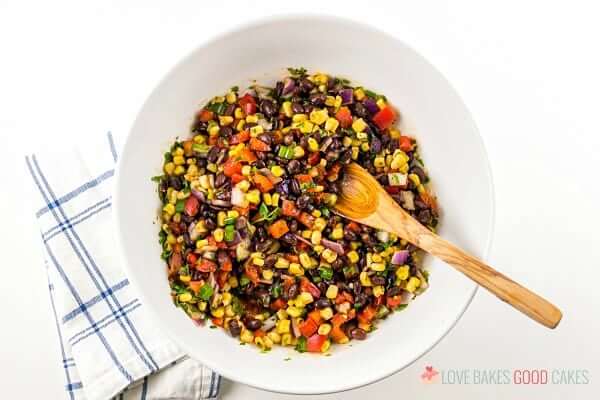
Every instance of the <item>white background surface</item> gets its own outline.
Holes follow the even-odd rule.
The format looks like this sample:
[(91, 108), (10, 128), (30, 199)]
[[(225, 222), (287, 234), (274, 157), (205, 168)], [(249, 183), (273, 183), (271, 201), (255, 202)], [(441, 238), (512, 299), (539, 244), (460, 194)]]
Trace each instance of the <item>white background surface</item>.
[[(0, 202), (2, 260), (0, 270), (0, 397), (65, 399), (54, 325), (49, 307), (47, 288), (31, 210), (27, 209), (23, 155), (31, 149), (75, 141), (110, 130), (122, 139), (144, 98), (169, 67), (203, 40), (252, 17), (295, 11), (336, 14), (370, 22), (413, 46), (445, 74), (470, 108), (487, 147), (496, 186), (497, 218), (491, 264), (560, 305), (565, 316), (557, 331), (547, 331), (480, 290), (461, 322), (435, 349), (401, 373), (373, 385), (324, 399), (396, 398), (505, 399), (589, 399), (600, 390), (600, 298), (598, 287), (600, 266), (597, 206), (600, 200), (598, 178), (600, 64), (598, 10), (593, 2), (475, 2), (459, 1), (329, 2), (294, 2), (173, 1), (36, 2), (0, 0), (0, 136), (3, 146), (0, 169), (3, 196)], [(586, 369), (591, 382), (586, 385), (425, 385), (418, 379), (426, 364), (439, 369)], [(223, 399), (262, 399), (293, 398), (264, 392), (233, 383), (223, 383)], [(386, 62), (382, 60), (364, 60), (357, 53), (356, 62)]]

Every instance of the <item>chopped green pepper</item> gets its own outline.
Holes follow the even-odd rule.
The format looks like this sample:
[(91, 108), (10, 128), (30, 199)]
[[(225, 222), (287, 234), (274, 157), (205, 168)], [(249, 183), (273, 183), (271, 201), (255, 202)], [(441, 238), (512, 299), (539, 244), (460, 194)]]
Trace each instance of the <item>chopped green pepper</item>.
[(235, 230), (234, 225), (226, 225), (224, 229), (224, 237), (225, 241), (231, 241), (234, 239), (235, 235)]
[(299, 337), (295, 348), (298, 352), (302, 353), (307, 351), (307, 341), (305, 337), (304, 336), (300, 336), (302, 337)]
[(178, 200), (176, 203), (175, 207), (175, 211), (179, 213), (183, 212), (185, 207), (185, 201), (183, 200)]
[(200, 288), (198, 295), (202, 300), (207, 301), (210, 299), (213, 293), (213, 289), (210, 285), (206, 284)]

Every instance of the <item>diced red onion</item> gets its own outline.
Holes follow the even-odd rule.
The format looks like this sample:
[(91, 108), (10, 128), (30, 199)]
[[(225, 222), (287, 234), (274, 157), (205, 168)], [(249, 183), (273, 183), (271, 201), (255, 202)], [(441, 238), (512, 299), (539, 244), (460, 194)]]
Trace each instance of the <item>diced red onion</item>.
[(291, 321), (292, 331), (295, 337), (299, 337), (302, 335), (299, 328), (295, 318), (292, 318)]
[(195, 227), (196, 227), (196, 223), (192, 222), (189, 226), (188, 229), (188, 233), (190, 237), (191, 240), (195, 240), (198, 238), (199, 234), (196, 230)]
[(391, 263), (397, 265), (403, 265), (407, 260), (409, 256), (409, 251), (407, 250), (401, 250), (395, 252), (392, 257)]
[(260, 329), (261, 330), (265, 332), (266, 332), (273, 328), (276, 324), (276, 320), (277, 316), (275, 314), (273, 315), (264, 321)]
[(295, 234), (296, 239), (312, 247), (312, 243), (301, 236), (297, 234)]
[(401, 304), (407, 304), (411, 302), (414, 297), (415, 296), (411, 293), (405, 290), (401, 293)]
[(213, 199), (212, 201), (211, 199), (211, 204), (218, 207), (229, 207), (231, 206), (231, 202), (223, 200), (217, 199)]
[(332, 144), (333, 140), (331, 137), (327, 137), (323, 142), (320, 148), (321, 153), (322, 152), (325, 152), (330, 145)]
[(283, 179), (274, 175), (268, 168), (262, 168), (258, 170), (263, 175), (267, 177), (271, 183), (275, 185), (282, 181)]
[(292, 79), (288, 77), (284, 79), (284, 85), (282, 91), (282, 95), (285, 96), (293, 92), (295, 88), (295, 81)]
[(381, 230), (376, 232), (376, 236), (379, 241), (384, 243), (389, 241), (389, 233), (385, 231), (381, 231)]
[(342, 245), (336, 242), (326, 239), (321, 239), (321, 244), (325, 247), (335, 252), (339, 255), (344, 255), (345, 251)]
[(235, 185), (232, 189), (231, 194), (231, 204), (232, 204), (236, 206), (242, 206), (244, 203), (244, 198), (245, 196), (243, 192), (236, 186)]
[(407, 210), (415, 210), (414, 200), (414, 196), (413, 192), (409, 191), (402, 191), (400, 192), (401, 200), (401, 206)]
[(203, 192), (193, 188), (191, 190), (191, 194), (201, 202), (206, 202), (206, 198), (204, 193)]
[(262, 118), (258, 120), (257, 124), (262, 127), (265, 131), (270, 131), (272, 128), (272, 123), (268, 122), (268, 121)]
[(217, 283), (216, 279), (214, 275), (214, 272), (210, 272), (207, 281), (207, 283), (210, 287), (214, 289), (217, 287)]
[(375, 114), (379, 112), (379, 108), (375, 100), (369, 97), (366, 97), (362, 102), (364, 106), (371, 114)]
[(339, 90), (339, 94), (342, 100), (342, 104), (344, 105), (353, 103), (353, 90), (349, 88)]

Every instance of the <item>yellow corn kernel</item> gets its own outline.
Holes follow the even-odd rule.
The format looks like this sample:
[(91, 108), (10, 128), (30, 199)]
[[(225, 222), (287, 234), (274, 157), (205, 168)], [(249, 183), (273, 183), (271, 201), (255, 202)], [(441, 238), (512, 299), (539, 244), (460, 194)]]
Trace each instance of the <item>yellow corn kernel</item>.
[(425, 188), (422, 184), (418, 186), (417, 189), (419, 193), (423, 193), (427, 190)]
[(396, 279), (399, 281), (406, 280), (409, 276), (409, 266), (405, 265), (401, 266), (396, 270)]
[(225, 311), (224, 307), (219, 307), (211, 311), (211, 314), (216, 318), (221, 318), (224, 316), (225, 312)]
[(234, 122), (232, 121), (234, 120), (232, 116), (219, 116), (219, 122), (221, 126), (225, 126), (229, 125)]
[(372, 286), (372, 283), (366, 271), (364, 271), (360, 273), (359, 278), (362, 286)]
[(295, 114), (294, 116), (293, 114), (292, 121), (295, 122), (303, 122), (307, 120), (308, 118), (306, 114)]
[(264, 253), (260, 252), (254, 252), (250, 254), (250, 257), (253, 258), (259, 258), (264, 259), (265, 256)]
[(331, 345), (331, 340), (327, 339), (328, 340), (325, 340), (321, 347), (320, 351), (323, 353), (325, 353), (330, 349)]
[(335, 285), (329, 285), (326, 292), (326, 297), (330, 299), (334, 299), (337, 297), (338, 293), (338, 287)]
[(264, 132), (263, 126), (257, 125), (255, 126), (254, 126), (249, 129), (250, 135), (252, 137), (256, 137)]
[(237, 119), (243, 119), (245, 116), (241, 108), (237, 107), (234, 111), (234, 117)]
[(308, 145), (309, 151), (314, 152), (315, 152), (319, 150), (319, 146), (317, 141), (313, 138), (311, 136), (308, 140)]
[(240, 340), (245, 343), (252, 343), (254, 340), (254, 336), (251, 330), (243, 329), (240, 335)]
[(321, 254), (324, 249), (325, 249), (324, 246), (320, 245), (315, 245), (314, 247), (313, 245), (313, 249), (317, 254)]
[(330, 320), (333, 316), (333, 311), (331, 307), (327, 307), (320, 310), (320, 316), (325, 320)]
[(224, 238), (224, 230), (220, 228), (218, 228), (213, 231), (213, 236), (216, 242), (222, 242)]
[(191, 276), (189, 275), (183, 275), (179, 276), (179, 279), (183, 282), (188, 283), (186, 282), (190, 282), (191, 278)]
[(325, 124), (325, 127), (324, 127), (326, 131), (335, 132), (339, 125), (339, 121), (337, 119), (333, 118), (328, 118)]
[(169, 203), (163, 207), (163, 211), (167, 214), (171, 216), (175, 213), (175, 207), (173, 204)]
[(280, 196), (279, 193), (275, 193), (271, 195), (271, 202), (273, 207), (277, 207), (278, 205), (279, 200)]
[(247, 192), (250, 186), (250, 182), (247, 180), (243, 180), (239, 182), (235, 185), (243, 192)]
[(282, 257), (279, 257), (276, 262), (275, 265), (276, 268), (282, 269), (286, 269), (288, 268), (290, 264), (288, 260)]
[(316, 230), (322, 231), (326, 227), (327, 223), (327, 221), (323, 218), (316, 218), (313, 225), (313, 228)]
[(196, 247), (197, 249), (201, 249), (209, 244), (207, 239), (202, 239), (197, 241), (196, 242)]
[[(227, 305), (225, 308), (225, 316), (230, 318), (235, 316), (235, 312), (232, 306), (231, 305)], [(225, 326), (227, 323), (227, 321), (225, 321)]]
[(279, 165), (275, 165), (271, 167), (271, 172), (277, 177), (281, 177), (285, 172), (285, 170), (281, 167)]
[(342, 99), (339, 95), (335, 97), (334, 107), (336, 110), (339, 109), (342, 103)]
[(368, 142), (365, 142), (361, 144), (360, 149), (364, 152), (368, 152), (370, 148), (370, 146)]
[(312, 231), (310, 230), (303, 230), (302, 233), (302, 237), (306, 239), (310, 239), (311, 235), (312, 235)]
[(367, 125), (363, 119), (362, 118), (358, 118), (360, 119), (355, 120), (352, 125), (352, 129), (356, 132), (361, 133), (364, 131), (367, 126)]
[(199, 134), (195, 136), (194, 135), (193, 142), (199, 144), (204, 144), (206, 141), (206, 137), (204, 135), (200, 134)]
[(188, 302), (192, 300), (192, 295), (188, 292), (186, 292), (179, 295), (178, 298), (180, 302)]
[(321, 335), (327, 336), (330, 332), (332, 328), (333, 327), (329, 324), (326, 323), (322, 324), (321, 324), (318, 329), (318, 334)]
[(291, 118), (293, 115), (293, 113), (291, 105), (292, 105), (290, 101), (286, 101), (282, 104), (280, 112), (282, 112), (286, 117)]
[(286, 311), (283, 309), (281, 309), (276, 312), (277, 319), (278, 318), (280, 320), (284, 320), (288, 319), (288, 315)]
[(243, 176), (249, 176), (251, 172), (251, 168), (250, 165), (244, 165), (241, 170)]
[[(273, 271), (268, 269), (266, 269), (262, 271), (262, 275), (264, 279), (269, 281), (272, 280), (273, 276)], [(264, 265), (264, 260), (263, 263)]]
[(288, 319), (284, 319), (276, 322), (276, 332), (280, 334), (290, 333), (290, 325), (291, 321)]
[(331, 96), (327, 96), (326, 98), (325, 105), (330, 106), (334, 106), (335, 104), (335, 97)]
[(383, 261), (380, 255), (376, 253), (372, 255), (372, 261), (375, 262), (379, 263)]
[(320, 231), (316, 231), (316, 230), (312, 232), (311, 237), (311, 242), (313, 245), (317, 245), (321, 243), (322, 235)]
[(341, 227), (337, 227), (333, 229), (331, 233), (330, 238), (336, 240), (342, 239), (344, 235), (343, 230)]
[(300, 264), (296, 263), (290, 263), (288, 270), (291, 274), (299, 276), (304, 275), (304, 270)]
[(281, 342), (281, 335), (274, 331), (270, 331), (267, 335), (267, 336), (273, 343), (278, 344)]
[(373, 163), (374, 166), (378, 168), (382, 168), (385, 167), (385, 158), (383, 157), (375, 157)]
[(373, 294), (375, 297), (379, 297), (383, 295), (385, 293), (385, 289), (384, 286), (380, 285), (376, 285), (378, 286), (373, 287)]
[(228, 280), (228, 284), (229, 284), (231, 288), (235, 288), (238, 287), (238, 281), (237, 277), (233, 276), (230, 276)]
[(264, 259), (258, 258), (253, 258), (252, 261), (254, 265), (259, 266), (263, 266), (264, 264)]
[(313, 296), (310, 293), (306, 292), (301, 292), (298, 296), (298, 298), (300, 301), (304, 306), (313, 302), (314, 300)]
[(217, 124), (213, 124), (215, 125), (209, 126), (208, 131), (209, 135), (213, 137), (218, 136), (220, 129), (220, 128)]
[(258, 117), (255, 113), (254, 115), (247, 115), (245, 119), (247, 123), (257, 123), (258, 121)]
[(321, 256), (329, 263), (333, 263), (337, 258), (337, 253), (329, 249), (325, 249), (322, 253)]
[(241, 119), (240, 119), (235, 127), (237, 131), (243, 131), (245, 126), (245, 120)]
[(236, 93), (232, 92), (228, 92), (225, 97), (225, 101), (226, 100), (228, 104), (233, 104), (236, 102), (237, 98), (237, 97)]
[(394, 128), (390, 129), (390, 137), (393, 139), (399, 139), (401, 135), (400, 131), (397, 129)]
[(359, 256), (357, 252), (353, 250), (349, 252), (348, 251), (347, 256), (348, 258), (351, 263), (357, 263), (359, 260)]
[(281, 345), (284, 346), (288, 346), (293, 344), (293, 342), (292, 337), (290, 333), (286, 333), (281, 336)]
[(220, 226), (224, 226), (225, 224), (225, 222), (224, 222), (226, 218), (226, 212), (222, 211), (219, 211), (217, 214), (217, 224)]
[(255, 189), (246, 193), (245, 197), (250, 203), (255, 204), (259, 204), (260, 202), (260, 194), (259, 190)]
[(173, 163), (177, 166), (184, 165), (185, 163), (185, 159), (183, 156), (179, 155), (173, 157)]
[(342, 143), (344, 147), (350, 147), (352, 143), (352, 138), (347, 136), (344, 136)]
[[(296, 318), (300, 316), (302, 314), (302, 310), (294, 306), (288, 306), (286, 310), (286, 311), (290, 317)], [(287, 320), (285, 320), (289, 323), (291, 321)]]
[(201, 311), (205, 311), (207, 307), (207, 302), (203, 301), (199, 301), (197, 305), (199, 310)]
[(321, 217), (322, 214), (320, 210), (316, 209), (311, 212), (311, 214), (312, 216), (317, 217)]
[[(301, 125), (297, 128), (303, 133), (310, 133), (313, 131), (314, 125), (311, 121), (305, 121), (301, 123)], [(299, 146), (295, 147), (298, 148)]]
[(175, 165), (173, 162), (169, 162), (164, 165), (164, 170), (168, 175), (172, 175), (174, 171), (175, 167)]
[(386, 105), (385, 99), (384, 101), (383, 98), (379, 98), (376, 102), (377, 106), (381, 109), (383, 109)]
[(227, 306), (231, 304), (232, 298), (232, 297), (231, 293), (227, 292), (224, 292), (222, 295), (222, 302), (223, 306)]
[(177, 147), (173, 152), (173, 154), (178, 156), (182, 156), (184, 155), (184, 151), (183, 148), (179, 147)]
[(363, 89), (362, 88), (358, 88), (354, 90), (354, 96), (358, 101), (362, 101), (364, 98), (365, 97), (365, 93)]
[(328, 76), (322, 73), (317, 73), (319, 74), (315, 74), (313, 78), (315, 83), (319, 85), (323, 84), (327, 84), (328, 80)]
[(410, 277), (410, 278), (407, 283), (405, 288), (408, 292), (412, 293), (420, 286), (421, 282), (419, 278), (415, 277)]
[(413, 173), (409, 174), (408, 173), (408, 177), (414, 184), (414, 185), (418, 187), (421, 183), (419, 176)]
[(353, 146), (352, 149), (352, 159), (355, 160), (358, 158), (359, 152), (359, 148), (355, 146)]
[(326, 92), (327, 86), (324, 84), (322, 84), (318, 86), (318, 91), (324, 93)]
[(317, 125), (321, 125), (327, 121), (328, 119), (328, 113), (327, 109), (317, 110), (319, 109), (314, 109), (310, 114), (310, 121)]
[(311, 262), (310, 256), (305, 252), (303, 252), (299, 254), (299, 260), (302, 266), (309, 269), (312, 263)]

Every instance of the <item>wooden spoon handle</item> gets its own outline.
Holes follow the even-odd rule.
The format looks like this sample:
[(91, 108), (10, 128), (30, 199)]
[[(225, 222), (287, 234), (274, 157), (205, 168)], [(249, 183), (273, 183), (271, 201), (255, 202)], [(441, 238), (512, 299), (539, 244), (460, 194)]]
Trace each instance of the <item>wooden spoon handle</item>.
[(427, 252), (441, 259), (451, 265), (505, 302), (547, 327), (552, 329), (556, 327), (562, 318), (562, 313), (558, 308), (543, 298), (512, 280), (451, 243), (432, 233), (420, 233), (417, 240), (418, 246)]

